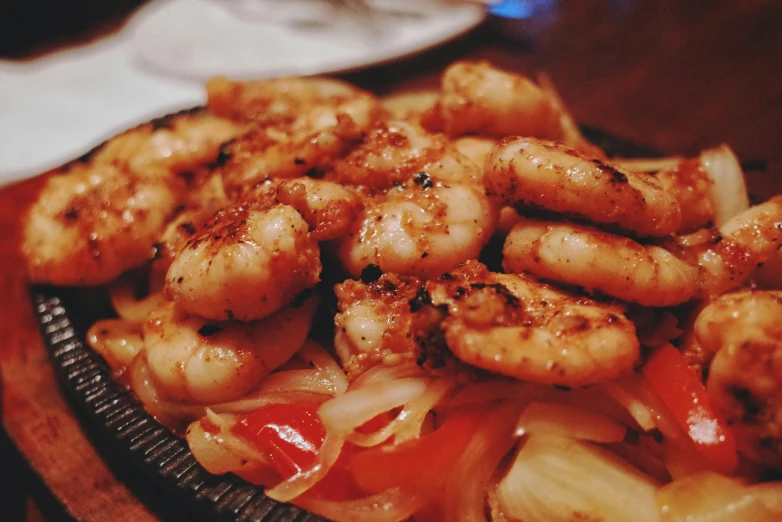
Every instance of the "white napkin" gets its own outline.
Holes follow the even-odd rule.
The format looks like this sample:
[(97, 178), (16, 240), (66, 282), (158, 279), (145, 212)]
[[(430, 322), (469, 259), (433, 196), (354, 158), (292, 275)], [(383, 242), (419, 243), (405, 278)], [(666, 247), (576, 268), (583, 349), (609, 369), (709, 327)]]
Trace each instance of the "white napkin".
[[(469, 30), (483, 19), (483, 9), (473, 5), (452, 5), (416, 0), (372, 0), (377, 11), (369, 18), (338, 12), (321, 0), (288, 0), (288, 8), (280, 8), (282, 0), (157, 0), (140, 9), (119, 33), (84, 46), (61, 51), (27, 62), (0, 61), (0, 184), (33, 175), (75, 158), (115, 133), (156, 116), (205, 102), (203, 81), (211, 76), (220, 75), (248, 78), (317, 74), (357, 68), (400, 57), (436, 44)], [(303, 8), (291, 9), (295, 3)]]

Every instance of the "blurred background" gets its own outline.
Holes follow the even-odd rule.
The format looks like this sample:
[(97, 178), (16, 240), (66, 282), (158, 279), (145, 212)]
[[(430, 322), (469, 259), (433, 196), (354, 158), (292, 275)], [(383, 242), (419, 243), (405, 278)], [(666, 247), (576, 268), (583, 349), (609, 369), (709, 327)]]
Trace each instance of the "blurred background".
[[(505, 0), (492, 2), (449, 0), (118, 0), (110, 2), (94, 0), (12, 0), (0, 8), (0, 134), (14, 136), (0, 145), (0, 181), (18, 179), (51, 167), (85, 151), (112, 133), (155, 115), (203, 101), (202, 81), (216, 74), (252, 78), (289, 74), (336, 73), (380, 94), (436, 87), (440, 70), (456, 58), (487, 59), (504, 68), (532, 75), (540, 71), (548, 74), (578, 121), (652, 146), (666, 153), (691, 154), (726, 140), (743, 159), (776, 161), (777, 157), (763, 158), (775, 138), (760, 130), (775, 126), (780, 95), (779, 66), (769, 58), (782, 56), (782, 3), (769, 0), (682, 2), (671, 0)], [(735, 122), (755, 119), (754, 129), (737, 129)], [(50, 145), (45, 152), (37, 145), (41, 138)]]

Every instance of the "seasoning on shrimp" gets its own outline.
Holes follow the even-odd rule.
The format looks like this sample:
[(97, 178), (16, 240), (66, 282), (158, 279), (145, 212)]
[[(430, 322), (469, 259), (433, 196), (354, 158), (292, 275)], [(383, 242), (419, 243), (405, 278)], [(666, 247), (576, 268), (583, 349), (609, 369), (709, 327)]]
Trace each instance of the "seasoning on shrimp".
[(308, 225), (294, 207), (278, 204), (268, 207), (261, 204), (239, 203), (220, 211), (207, 223), (202, 232), (190, 238), (173, 260), (166, 277), (166, 294), (184, 310), (212, 320), (246, 320), (261, 319), (277, 311), (303, 291), (310, 289), (318, 282), (321, 269), (320, 253), (317, 243), (309, 234)]
[(641, 236), (664, 237), (677, 231), (681, 222), (681, 210), (676, 199), (664, 190), (659, 181), (649, 174), (625, 172), (602, 161), (560, 144), (528, 138), (506, 138), (500, 142), (488, 158), (486, 166), (486, 179), (490, 192), (507, 205), (529, 206), (567, 215), (580, 217), (597, 224), (612, 225), (627, 232)]

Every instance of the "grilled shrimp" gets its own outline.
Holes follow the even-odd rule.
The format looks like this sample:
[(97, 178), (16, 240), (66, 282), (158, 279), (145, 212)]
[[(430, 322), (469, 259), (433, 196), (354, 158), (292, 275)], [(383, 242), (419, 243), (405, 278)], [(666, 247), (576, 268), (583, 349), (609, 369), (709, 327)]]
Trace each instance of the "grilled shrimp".
[(276, 193), (276, 199), (281, 203), (289, 205), (296, 209), (302, 216), (309, 226), (311, 238), (319, 241), (335, 239), (348, 235), (363, 207), (363, 203), (357, 193), (339, 184), (327, 181), (308, 178), (298, 178), (291, 180), (284, 181), (277, 186)]
[(285, 204), (239, 203), (218, 212), (203, 228), (201, 232), (191, 237), (173, 260), (166, 277), (166, 295), (185, 311), (213, 320), (245, 320), (261, 319), (278, 310), (302, 292), (308, 290), (318, 282), (321, 266), (317, 242), (309, 235), (307, 223), (295, 209)]
[(478, 261), (469, 261), (458, 269), (446, 274), (436, 281), (428, 281), (426, 286), (434, 306), (446, 305), (448, 315), (441, 324), (447, 345), (457, 358), (470, 365), (532, 382), (571, 386), (581, 386), (610, 380), (631, 371), (639, 355), (639, 344), (633, 323), (626, 318), (618, 306), (603, 304), (559, 290), (522, 275), (491, 273)]
[(715, 209), (711, 191), (714, 183), (702, 167), (699, 158), (683, 160), (674, 167), (657, 173), (656, 177), (666, 191), (674, 196), (678, 202), (682, 213), (682, 220), (677, 233), (682, 234), (687, 234), (713, 225), (715, 217)]
[(424, 172), (434, 179), (452, 182), (473, 182), (482, 178), (481, 169), (456, 150), (444, 136), (427, 132), (417, 124), (401, 121), (389, 121), (378, 123), (370, 129), (361, 142), (345, 158), (335, 162), (331, 170), (326, 173), (326, 179), (344, 184), (365, 186), (380, 189), (390, 188), (397, 184), (406, 182), (419, 172)]
[(782, 291), (744, 291), (722, 296), (714, 301), (701, 312), (695, 323), (695, 336), (705, 350), (715, 354), (710, 366), (707, 387), (711, 395), (718, 403), (736, 432), (742, 452), (754, 460), (773, 466), (782, 466), (782, 321)]
[(597, 224), (609, 224), (638, 235), (663, 237), (678, 230), (681, 223), (681, 210), (674, 196), (664, 191), (659, 181), (649, 174), (624, 172), (601, 161), (559, 144), (528, 138), (508, 138), (499, 142), (487, 160), (485, 178), (490, 193), (506, 204), (536, 207), (585, 218)]
[(94, 164), (109, 163), (135, 175), (158, 175), (161, 171), (169, 173), (185, 172), (214, 161), (217, 157), (221, 145), (235, 137), (240, 128), (236, 123), (210, 114), (203, 110), (195, 110), (182, 112), (157, 119), (127, 131), (113, 138), (97, 149), (89, 159)]
[(486, 135), (500, 138), (511, 135), (535, 136), (554, 140), (563, 134), (560, 122), (561, 113), (555, 100), (526, 77), (501, 71), (484, 62), (460, 61), (448, 67), (442, 76), (441, 89), (441, 98), (435, 109), (438, 113), (444, 130), (450, 136), (470, 134)]
[(218, 162), (228, 193), (235, 197), (240, 196), (255, 183), (270, 179), (282, 179), (299, 177), (322, 168), (347, 149), (351, 143), (361, 137), (361, 131), (349, 117), (339, 118), (335, 125), (324, 129), (299, 131), (269, 127), (253, 127), (240, 137), (224, 146)]
[(186, 313), (170, 302), (165, 303), (150, 315), (143, 328), (143, 337), (150, 373), (160, 390), (173, 399), (208, 404), (212, 404), (237, 399), (253, 389), (264, 376), (284, 363), (302, 347), (306, 339), (317, 304), (314, 296), (297, 307), (288, 306), (262, 320), (246, 322), (212, 322)]
[(763, 203), (752, 207), (732, 218), (717, 229), (705, 230), (667, 242), (664, 246), (679, 257), (702, 267), (702, 292), (707, 295), (717, 295), (739, 287), (757, 266), (774, 256), (782, 244), (782, 196), (776, 196)]
[(679, 259), (662, 247), (641, 245), (635, 241), (590, 227), (564, 222), (550, 222), (521, 218), (508, 235), (503, 251), (503, 267), (510, 272), (528, 272), (542, 279), (581, 286), (589, 291), (596, 290), (611, 296), (648, 306), (668, 306), (679, 304), (699, 295), (700, 291), (699, 269)]
[(361, 138), (362, 134), (379, 115), (379, 102), (370, 94), (336, 80), (288, 78), (255, 82), (238, 82), (217, 78), (208, 84), (209, 106), (215, 113), (251, 123), (251, 128), (224, 148), (219, 159), (228, 192), (241, 195), (243, 188), (266, 178), (288, 178), (300, 176), (322, 167), (341, 154), (355, 141)]
[(23, 233), (22, 248), (31, 281), (63, 285), (92, 285), (106, 283), (128, 270), (140, 266), (152, 256), (154, 244), (179, 199), (177, 191), (167, 183), (139, 181), (110, 165), (96, 167), (76, 164), (67, 173), (50, 177), (26, 217)]
[(471, 136), (467, 136), (453, 140), (453, 145), (459, 152), (481, 168), (483, 167), (488, 156), (496, 143), (496, 140), (490, 138)]
[(334, 341), (335, 348), (349, 379), (353, 379), (368, 369), (379, 364), (394, 365), (419, 359), (421, 352), (420, 343), (428, 334), (416, 330), (417, 321), (410, 309), (410, 303), (421, 289), (421, 282), (416, 278), (387, 274), (372, 281), (380, 272), (378, 267), (370, 267), (364, 274), (363, 281), (348, 280), (334, 287), (338, 300), (339, 313), (335, 317), (336, 334)]
[(366, 127), (378, 114), (379, 102), (373, 95), (341, 81), (322, 78), (283, 78), (248, 82), (231, 80), (224, 78), (214, 78), (207, 83), (208, 107), (213, 113), (232, 120), (256, 124), (261, 126), (288, 127), (295, 126), (321, 129), (334, 124), (338, 114), (346, 114), (359, 126)]
[(189, 195), (188, 200), (189, 204), (178, 210), (166, 226), (153, 247), (154, 252), (150, 266), (150, 287), (161, 288), (166, 273), (176, 255), (186, 243), (213, 214), (230, 203), (224, 192), (220, 175), (211, 174), (195, 192)]
[(64, 167), (47, 180), (39, 197), (26, 216), (22, 249), (27, 260), (29, 275), (33, 281), (65, 285), (101, 284), (110, 281), (125, 271), (142, 265), (153, 253), (153, 245), (174, 209), (188, 197), (188, 190), (201, 181), (177, 174), (193, 170), (215, 159), (221, 142), (231, 138), (236, 131), (235, 124), (200, 111), (169, 116), (139, 126), (113, 138), (83, 158)]
[(338, 255), (347, 271), (356, 278), (368, 264), (378, 265), (382, 271), (427, 278), (436, 276), (469, 259), (477, 257), (495, 229), (498, 210), (491, 200), (486, 197), (480, 185), (466, 184), (447, 184), (434, 181), (428, 175), (421, 173), (408, 182), (365, 199), (365, 206), (350, 234), (340, 241)]

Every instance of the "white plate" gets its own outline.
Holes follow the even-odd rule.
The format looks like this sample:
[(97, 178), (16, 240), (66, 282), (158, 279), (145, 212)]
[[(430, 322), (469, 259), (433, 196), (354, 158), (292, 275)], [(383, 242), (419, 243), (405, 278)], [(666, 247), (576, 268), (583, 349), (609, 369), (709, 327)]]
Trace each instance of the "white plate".
[[(119, 33), (85, 46), (68, 49), (28, 62), (0, 61), (0, 184), (34, 175), (73, 159), (117, 132), (158, 115), (205, 102), (203, 79), (219, 74), (244, 78), (260, 78), (284, 75), (309, 75), (355, 69), (395, 59), (433, 46), (464, 33), (481, 22), (485, 11), (476, 5), (445, 6), (440, 2), (407, 0), (373, 0), (380, 6), (424, 12), (423, 16), (390, 23), (388, 18), (376, 22), (358, 23), (351, 19), (339, 21), (335, 29), (324, 23), (318, 30), (304, 30), (290, 15), (299, 16), (295, 9), (263, 11), (263, 0), (158, 0), (141, 9)], [(298, 11), (311, 21), (328, 20), (323, 11)], [(303, 0), (275, 0), (290, 6)]]
[(485, 16), (485, 9), (479, 5), (428, 0), (366, 0), (372, 9), (371, 15), (359, 16), (335, 8), (326, 0), (170, 0), (151, 5), (136, 20), (134, 42), (135, 50), (146, 63), (170, 74), (202, 80), (217, 75), (247, 78), (321, 74), (346, 71), (393, 60), (429, 48), (460, 35), (479, 24)]

